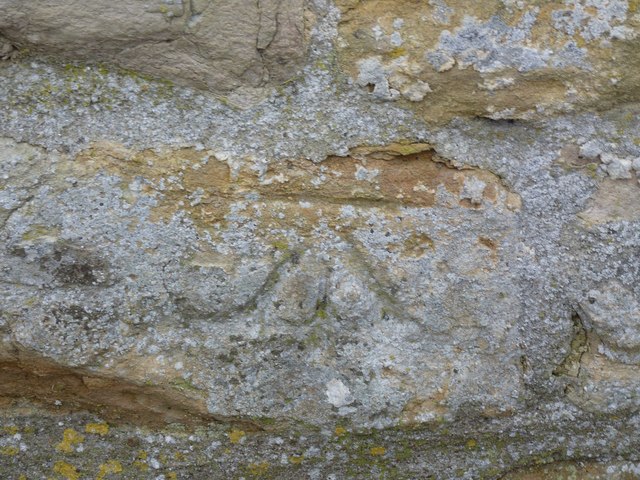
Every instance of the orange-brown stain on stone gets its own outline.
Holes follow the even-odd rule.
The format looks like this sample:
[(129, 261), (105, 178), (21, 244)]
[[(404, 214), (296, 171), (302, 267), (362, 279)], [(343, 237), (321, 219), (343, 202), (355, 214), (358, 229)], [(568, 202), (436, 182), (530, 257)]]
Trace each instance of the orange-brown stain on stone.
[(493, 239), (486, 237), (478, 237), (478, 243), (485, 248), (489, 250), (490, 256), (491, 259), (494, 263), (498, 261), (498, 243)]
[(441, 417), (447, 413), (447, 409), (446, 402), (449, 396), (449, 385), (446, 383), (431, 395), (427, 397), (416, 397), (412, 399), (404, 406), (401, 417), (401, 423), (405, 425), (412, 425), (419, 424), (424, 422), (424, 415), (432, 416), (434, 420)]
[[(460, 198), (466, 180), (472, 178), (485, 184), (483, 200), (492, 204), (503, 198), (509, 209), (517, 210), (520, 197), (508, 191), (498, 176), (487, 170), (468, 167), (456, 167), (437, 155), (428, 144), (392, 144), (384, 146), (355, 148), (345, 157), (331, 156), (319, 164), (303, 159), (290, 159), (271, 162), (263, 173), (258, 172), (250, 162), (239, 163), (232, 170), (227, 163), (216, 158), (212, 152), (184, 149), (156, 152), (151, 150), (133, 151), (117, 145), (101, 143), (81, 152), (75, 160), (64, 167), (75, 176), (91, 176), (103, 171), (120, 177), (124, 200), (134, 204), (140, 195), (154, 195), (157, 203), (151, 209), (149, 220), (156, 223), (169, 221), (177, 212), (185, 212), (198, 229), (205, 230), (215, 237), (229, 227), (228, 216), (233, 205), (246, 204), (240, 215), (257, 223), (267, 244), (276, 241), (279, 234), (271, 231), (295, 228), (300, 236), (311, 236), (318, 225), (324, 223), (337, 231), (359, 228), (358, 220), (345, 221), (341, 214), (343, 206), (384, 209), (384, 213), (393, 213), (404, 207), (432, 208), (437, 207), (452, 208), (451, 203), (439, 201), (440, 191), (458, 198), (460, 206), (479, 210), (485, 208), (485, 202), (475, 202)], [(409, 256), (421, 257), (433, 246), (432, 242), (411, 238), (402, 246), (390, 247), (404, 249)]]
[[(0, 399), (6, 399), (9, 404), (22, 399), (50, 408), (58, 401), (62, 405), (54, 407), (56, 412), (65, 413), (81, 410), (87, 410), (115, 423), (122, 422), (129, 422), (141, 425), (158, 426), (175, 423), (191, 426), (219, 422), (236, 424), (248, 431), (261, 430), (260, 426), (252, 422), (212, 415), (207, 410), (205, 399), (187, 395), (168, 386), (141, 385), (125, 379), (103, 375), (96, 375), (83, 369), (69, 367), (57, 364), (51, 360), (25, 353), (13, 359), (5, 359), (0, 362)], [(71, 453), (77, 445), (84, 440), (84, 436), (71, 429), (66, 429), (62, 440), (57, 446), (58, 450), (64, 453)], [(107, 429), (101, 428), (101, 433)]]

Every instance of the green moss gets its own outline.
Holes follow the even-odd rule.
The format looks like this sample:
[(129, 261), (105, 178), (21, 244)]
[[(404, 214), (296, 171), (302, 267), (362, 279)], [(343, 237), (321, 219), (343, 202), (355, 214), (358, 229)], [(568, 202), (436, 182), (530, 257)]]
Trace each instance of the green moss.
[(36, 305), (38, 302), (38, 297), (29, 297), (24, 301), (24, 305), (28, 307), (32, 307)]
[(272, 246), (278, 250), (285, 251), (289, 250), (289, 245), (287, 241), (285, 240), (277, 240), (272, 243)]
[(330, 67), (324, 61), (320, 60), (318, 60), (315, 65), (316, 68), (323, 71), (328, 71)]
[(22, 240), (27, 241), (34, 241), (40, 239), (44, 237), (57, 237), (61, 231), (57, 228), (44, 225), (34, 224), (31, 228), (22, 235)]
[(323, 339), (318, 330), (313, 330), (305, 337), (304, 344), (311, 347), (319, 347), (322, 343)]
[(181, 377), (178, 377), (171, 382), (172, 386), (179, 390), (184, 391), (200, 392), (202, 390), (196, 386), (190, 381)]
[(278, 421), (274, 418), (270, 417), (252, 417), (252, 420), (256, 423), (263, 427), (272, 427), (276, 425)]
[(585, 166), (585, 170), (587, 173), (591, 178), (595, 178), (597, 177), (598, 165), (597, 163), (590, 163)]
[(406, 461), (410, 460), (413, 456), (413, 450), (408, 447), (404, 447), (396, 451), (395, 456), (396, 460), (401, 461)]

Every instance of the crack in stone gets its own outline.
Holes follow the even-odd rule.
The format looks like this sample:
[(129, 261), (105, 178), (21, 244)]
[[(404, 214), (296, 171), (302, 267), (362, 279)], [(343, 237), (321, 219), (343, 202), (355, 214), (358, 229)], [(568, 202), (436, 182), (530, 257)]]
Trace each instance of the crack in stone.
[(578, 313), (574, 311), (572, 316), (573, 330), (573, 335), (570, 344), (570, 350), (561, 363), (553, 371), (553, 376), (568, 376), (576, 378), (580, 378), (582, 371), (582, 362), (584, 354), (589, 351), (589, 333), (582, 319)]

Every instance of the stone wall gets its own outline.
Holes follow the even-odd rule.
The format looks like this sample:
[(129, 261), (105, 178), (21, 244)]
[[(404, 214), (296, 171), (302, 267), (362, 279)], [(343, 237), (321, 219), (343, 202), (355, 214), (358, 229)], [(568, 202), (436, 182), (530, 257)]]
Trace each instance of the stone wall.
[(505, 1), (413, 0), (103, 1), (0, 2), (0, 473), (15, 479), (439, 478), (640, 478), (640, 36), (640, 3), (626, 0)]

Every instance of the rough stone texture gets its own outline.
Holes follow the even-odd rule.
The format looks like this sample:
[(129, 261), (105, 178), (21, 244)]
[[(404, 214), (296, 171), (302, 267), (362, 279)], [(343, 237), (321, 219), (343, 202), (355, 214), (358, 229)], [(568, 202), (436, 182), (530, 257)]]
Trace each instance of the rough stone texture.
[(242, 88), (246, 96), (265, 85), (284, 82), (295, 76), (306, 51), (306, 34), (312, 15), (310, 11), (305, 14), (304, 0), (259, 0), (252, 2), (237, 0), (213, 1), (209, 0), (122, 0), (86, 2), (79, 8), (77, 2), (58, 0), (43, 2), (25, 2), (18, 0), (1, 0), (0, 5), (0, 32), (11, 45), (64, 56), (70, 59), (101, 60), (180, 83), (225, 93)]
[(350, 73), (357, 86), (369, 91), (372, 97), (381, 101), (403, 101), (427, 120), (444, 121), (460, 115), (475, 115), (494, 119), (531, 118), (584, 109), (605, 109), (617, 104), (638, 100), (638, 84), (640, 80), (640, 65), (638, 61), (640, 13), (637, 2), (624, 0), (511, 1), (493, 0), (470, 2), (463, 0), (434, 0), (419, 2), (408, 0), (338, 0), (343, 15), (339, 26), (338, 49), (343, 67)]
[[(0, 472), (7, 478), (101, 479), (304, 478), (640, 478), (640, 115), (637, 102), (639, 62), (637, 1), (469, 2), (257, 2), (92, 2), (83, 10), (71, 2), (0, 2), (0, 423)], [(176, 86), (117, 66), (199, 87)]]

